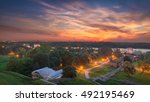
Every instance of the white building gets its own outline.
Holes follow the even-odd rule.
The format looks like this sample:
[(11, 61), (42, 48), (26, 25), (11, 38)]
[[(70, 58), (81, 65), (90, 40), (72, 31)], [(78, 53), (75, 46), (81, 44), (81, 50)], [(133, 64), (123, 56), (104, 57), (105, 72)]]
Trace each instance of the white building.
[(38, 44), (34, 44), (34, 48), (40, 47), (42, 45)]
[(35, 79), (42, 78), (46, 80), (53, 79), (57, 79), (62, 77), (63, 75), (63, 70), (62, 69), (57, 71), (54, 70), (48, 67), (44, 67), (44, 68), (39, 69), (32, 72), (32, 79)]

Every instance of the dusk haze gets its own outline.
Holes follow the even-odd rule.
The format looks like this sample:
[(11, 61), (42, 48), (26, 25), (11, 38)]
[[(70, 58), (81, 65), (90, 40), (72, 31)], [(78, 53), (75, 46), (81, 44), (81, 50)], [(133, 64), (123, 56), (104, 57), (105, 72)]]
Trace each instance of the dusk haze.
[(149, 6), (150, 2), (149, 0), (0, 0), (0, 41), (48, 41), (52, 42), (65, 41), (80, 41), (84, 42), (88, 41), (95, 42), (144, 42), (150, 42), (150, 10)]

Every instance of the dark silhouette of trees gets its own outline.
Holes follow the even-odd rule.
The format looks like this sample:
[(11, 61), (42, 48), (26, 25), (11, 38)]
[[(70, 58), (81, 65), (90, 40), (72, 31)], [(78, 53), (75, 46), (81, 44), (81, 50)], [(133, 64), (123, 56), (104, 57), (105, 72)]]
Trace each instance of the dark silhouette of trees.
[(110, 57), (111, 56), (113, 51), (112, 50), (112, 49), (108, 47), (104, 47), (100, 49), (100, 56), (103, 58)]
[(33, 64), (35, 69), (36, 69), (44, 67), (49, 67), (49, 62), (50, 64), (49, 59), (49, 58), (48, 54), (39, 52), (39, 53), (34, 54), (33, 59)]
[(32, 59), (28, 58), (24, 58), (20, 59), (13, 57), (11, 57), (7, 65), (7, 70), (9, 71), (13, 71), (19, 73), (20, 73), (27, 76), (31, 76), (31, 72), (34, 70), (33, 67), (33, 63)]
[(31, 57), (32, 58), (35, 54), (40, 53), (42, 53), (49, 54), (51, 50), (51, 49), (52, 48), (47, 45), (40, 45), (42, 46), (32, 49), (30, 49), (27, 53), (28, 57)]
[(144, 73), (146, 71), (150, 71), (150, 58), (147, 58), (138, 62), (138, 67), (142, 69), (142, 73)]
[(131, 62), (132, 64), (132, 59), (130, 57), (126, 56), (124, 56), (123, 60), (126, 61)]
[(63, 78), (75, 78), (77, 75), (76, 68), (72, 66), (68, 66), (64, 68), (63, 71)]
[(125, 72), (129, 75), (131, 75), (135, 74), (136, 71), (134, 67), (131, 62), (126, 61), (124, 62), (122, 68), (123, 66), (124, 72)]
[(122, 54), (120, 50), (119, 49), (115, 49), (117, 50), (113, 51), (113, 54), (118, 58), (122, 57)]
[(27, 53), (26, 49), (22, 48), (19, 48), (18, 51), (17, 51), (21, 59), (22, 58), (27, 57)]
[(50, 60), (55, 59), (55, 63), (54, 61), (56, 67), (58, 67), (61, 63), (63, 68), (64, 67), (68, 65), (72, 65), (73, 60), (73, 56), (72, 53), (71, 53), (65, 49), (63, 48), (58, 48), (54, 49), (53, 51), (51, 51), (49, 56)]

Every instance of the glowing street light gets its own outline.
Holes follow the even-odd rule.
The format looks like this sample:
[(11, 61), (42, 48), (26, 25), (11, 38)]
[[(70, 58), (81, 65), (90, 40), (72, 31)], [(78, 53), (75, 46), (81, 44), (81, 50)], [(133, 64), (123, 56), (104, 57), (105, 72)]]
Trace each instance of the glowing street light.
[(98, 64), (95, 60), (94, 64), (97, 65)]
[(81, 66), (77, 69), (77, 72), (82, 74), (83, 72), (84, 74), (84, 68), (85, 67)]
[(62, 62), (59, 66), (60, 67), (64, 66), (63, 65)]
[(16, 54), (16, 58), (19, 58), (20, 57), (19, 54)]
[(112, 59), (114, 60), (118, 58), (114, 55), (112, 55)]

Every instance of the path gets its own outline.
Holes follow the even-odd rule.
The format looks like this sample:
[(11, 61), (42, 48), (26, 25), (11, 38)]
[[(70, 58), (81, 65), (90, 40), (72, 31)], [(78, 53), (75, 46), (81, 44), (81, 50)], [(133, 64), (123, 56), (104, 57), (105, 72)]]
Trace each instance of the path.
[(85, 70), (85, 77), (88, 79), (90, 79), (89, 72), (93, 69), (98, 68), (96, 67), (101, 67), (109, 62), (109, 61), (105, 62), (104, 62), (99, 65), (89, 68)]
[(121, 71), (122, 69), (122, 67), (120, 67), (110, 72), (105, 75), (98, 77), (94, 78), (94, 81), (98, 80), (98, 79), (103, 81), (107, 81), (108, 80), (117, 73)]

